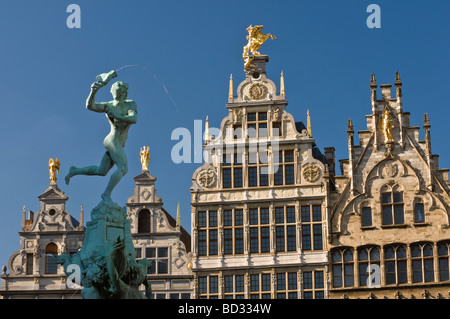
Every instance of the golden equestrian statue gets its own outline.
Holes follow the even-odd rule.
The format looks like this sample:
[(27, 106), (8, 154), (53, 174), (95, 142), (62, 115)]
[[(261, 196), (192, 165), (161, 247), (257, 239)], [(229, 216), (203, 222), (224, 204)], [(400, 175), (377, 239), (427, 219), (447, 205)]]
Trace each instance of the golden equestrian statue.
[(60, 163), (58, 158), (57, 157), (55, 161), (52, 157), (51, 159), (50, 157), (48, 167), (50, 176), (50, 180), (52, 185), (56, 184), (56, 179), (57, 181), (56, 174), (59, 174)]
[(142, 167), (142, 172), (148, 172), (148, 167), (150, 156), (149, 150), (149, 146), (144, 146), (144, 147), (140, 149), (140, 155)]
[(251, 25), (246, 29), (248, 32), (246, 39), (248, 39), (248, 42), (246, 46), (244, 46), (243, 55), (244, 63), (245, 61), (244, 68), (245, 70), (249, 68), (253, 59), (250, 55), (250, 51), (254, 56), (262, 55), (258, 51), (261, 45), (269, 38), (274, 39), (278, 39), (270, 33), (266, 35), (262, 32), (263, 26), (259, 25), (253, 26)]

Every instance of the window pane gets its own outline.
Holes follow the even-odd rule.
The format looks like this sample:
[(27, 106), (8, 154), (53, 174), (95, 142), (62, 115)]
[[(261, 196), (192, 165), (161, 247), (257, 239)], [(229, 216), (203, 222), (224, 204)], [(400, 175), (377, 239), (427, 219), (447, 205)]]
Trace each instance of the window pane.
[(374, 247), (370, 250), (370, 257), (371, 261), (380, 260), (380, 254), (378, 248)]
[(362, 212), (362, 226), (372, 226), (372, 215), (371, 208), (369, 207), (363, 207)]
[(232, 186), (231, 169), (224, 169), (222, 170), (223, 174), (223, 188), (231, 188)]
[(225, 293), (232, 293), (233, 291), (233, 276), (231, 275), (226, 275), (228, 276), (224, 276)]
[(295, 183), (294, 178), (294, 165), (285, 165), (285, 184), (288, 185), (292, 185)]
[(158, 249), (158, 257), (161, 258), (168, 257), (168, 248), (166, 247), (161, 247), (159, 248)]
[(396, 282), (395, 263), (394, 261), (390, 261), (385, 263), (386, 279), (386, 284), (395, 284)]
[(276, 207), (275, 210), (275, 222), (278, 223), (284, 223), (284, 207)]
[(391, 225), (393, 224), (392, 215), (392, 207), (390, 206), (383, 206), (383, 224), (386, 225)]
[(353, 264), (348, 264), (350, 265), (345, 264), (347, 265), (344, 265), (344, 274), (345, 278), (344, 283), (345, 287), (349, 287), (354, 285), (354, 279)]
[(310, 207), (308, 206), (302, 206), (301, 208), (302, 218), (302, 222), (310, 222)]
[(282, 165), (278, 165), (278, 166), (275, 173), (274, 174), (274, 184), (277, 185), (283, 185), (283, 167)]
[(208, 292), (213, 293), (217, 293), (218, 291), (218, 277), (216, 276), (211, 276), (210, 279), (210, 291)]
[(295, 207), (291, 207), (286, 207), (286, 219), (287, 223), (294, 223), (295, 221)]
[(393, 199), (394, 203), (403, 202), (403, 193), (401, 192), (394, 192), (393, 195)]
[(395, 252), (393, 248), (391, 247), (385, 249), (385, 259), (394, 259), (395, 257)]
[(260, 168), (260, 186), (268, 186), (268, 176), (269, 178), (268, 172), (268, 168), (267, 166), (263, 166), (261, 167)]
[(270, 274), (262, 274), (262, 278), (261, 281), (262, 285), (261, 286), (261, 291), (270, 291), (271, 289), (271, 285)]
[(297, 288), (297, 273), (289, 273), (288, 276), (288, 289), (291, 290), (296, 290)]
[(449, 262), (448, 257), (444, 258), (439, 258), (439, 276), (440, 281), (445, 281), (449, 280)]
[(248, 170), (249, 173), (248, 180), (249, 187), (253, 187), (258, 186), (258, 184), (257, 177), (258, 179), (257, 172), (257, 167), (249, 167)]
[(358, 255), (358, 259), (361, 261), (365, 261), (368, 260), (368, 254), (367, 249), (363, 248), (365, 249), (361, 249)]
[(399, 205), (394, 205), (394, 212), (395, 224), (404, 224), (404, 217), (403, 208), (403, 204)]
[(397, 250), (397, 258), (406, 258), (406, 249), (403, 247), (398, 247)]
[(235, 232), (235, 254), (243, 254), (244, 251), (243, 250), (244, 247), (243, 242), (243, 229), (236, 229)]
[(413, 260), (413, 283), (422, 282), (422, 261), (420, 260)]
[(236, 275), (235, 280), (235, 292), (244, 292), (244, 276), (242, 275)]
[(313, 288), (312, 277), (312, 272), (304, 272), (303, 275), (303, 283), (304, 289), (311, 289)]
[(281, 273), (277, 274), (277, 290), (286, 290), (286, 274), (284, 273)]
[(314, 276), (315, 274), (315, 288), (317, 289), (324, 288), (324, 281), (323, 272), (321, 271), (315, 271)]
[(234, 168), (234, 186), (235, 188), (244, 186), (243, 185), (243, 183), (242, 168)]
[(433, 282), (434, 280), (434, 270), (433, 259), (428, 259), (424, 260), (425, 279), (425, 282)]
[(333, 265), (333, 287), (342, 287), (342, 266), (340, 265)]
[(241, 209), (236, 209), (235, 212), (235, 226), (239, 226), (243, 225), (243, 210)]
[(425, 245), (423, 248), (423, 256), (426, 257), (433, 256), (433, 250), (431, 245)]
[(256, 124), (248, 124), (248, 137), (251, 138), (256, 137)]
[(263, 121), (267, 120), (267, 112), (258, 112), (258, 121)]
[(267, 208), (261, 208), (260, 211), (261, 216), (260, 217), (261, 220), (260, 221), (261, 224), (269, 224), (269, 209)]
[(253, 225), (257, 225), (259, 223), (258, 220), (258, 209), (250, 209), (249, 213), (250, 215), (250, 224)]
[(440, 245), (439, 243), (438, 250), (438, 255), (441, 256), (447, 256), (448, 254), (448, 248), (446, 244), (445, 243), (441, 243)]
[(232, 226), (232, 210), (224, 210), (224, 226)]
[(259, 137), (266, 137), (267, 135), (267, 125), (266, 123), (262, 124), (261, 122), (258, 127), (259, 131), (258, 133)]
[(271, 251), (270, 250), (270, 238), (269, 227), (262, 227), (261, 230), (261, 251), (262, 253)]
[(353, 261), (353, 252), (348, 249), (344, 252), (344, 262)]
[(341, 252), (339, 251), (335, 251), (332, 256), (332, 261), (335, 262), (341, 262), (342, 260)]
[(285, 153), (285, 156), (284, 161), (287, 162), (294, 162), (294, 154), (292, 150), (287, 150), (283, 153)]
[(163, 260), (165, 261), (159, 261), (157, 262), (158, 268), (157, 272), (159, 273), (157, 274), (167, 274), (168, 272), (168, 264), (167, 260)]
[(217, 227), (217, 211), (209, 211), (209, 227)]
[(313, 221), (320, 221), (322, 220), (321, 211), (321, 206), (319, 205), (314, 205), (313, 208)]
[(415, 222), (417, 223), (421, 223), (425, 222), (424, 207), (425, 206), (421, 203), (417, 203), (415, 206), (415, 211), (414, 209), (415, 215)]
[(392, 197), (391, 193), (382, 193), (382, 203), (391, 203), (391, 195)]
[(406, 283), (407, 281), (407, 262), (405, 261), (399, 261), (397, 265), (398, 265), (398, 283)]
[(232, 254), (233, 252), (232, 232), (232, 230), (230, 229), (225, 229), (224, 232), (224, 253), (227, 254)]
[(256, 121), (256, 113), (248, 113), (248, 118), (247, 116), (248, 121)]
[(199, 211), (198, 214), (198, 227), (206, 227), (206, 212), (204, 211)]

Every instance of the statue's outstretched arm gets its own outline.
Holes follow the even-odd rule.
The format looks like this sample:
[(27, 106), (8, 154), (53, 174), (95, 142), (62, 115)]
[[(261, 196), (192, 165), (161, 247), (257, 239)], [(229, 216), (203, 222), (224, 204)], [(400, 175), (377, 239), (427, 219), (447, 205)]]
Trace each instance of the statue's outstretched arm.
[(86, 101), (86, 108), (93, 111), (98, 112), (107, 112), (107, 108), (108, 104), (107, 102), (95, 102), (95, 96), (97, 92), (99, 89), (107, 84), (106, 82), (99, 81), (95, 81), (91, 86), (91, 90), (89, 95)]

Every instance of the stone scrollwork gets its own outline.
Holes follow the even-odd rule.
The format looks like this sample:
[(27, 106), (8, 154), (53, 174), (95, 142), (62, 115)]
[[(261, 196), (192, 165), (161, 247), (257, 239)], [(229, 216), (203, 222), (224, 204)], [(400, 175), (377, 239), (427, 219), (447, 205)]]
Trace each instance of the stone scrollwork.
[(201, 187), (208, 188), (212, 187), (215, 183), (216, 181), (216, 174), (214, 170), (212, 169), (207, 169), (200, 171), (197, 176), (197, 182)]
[(304, 179), (308, 182), (315, 182), (319, 179), (321, 174), (321, 170), (319, 166), (315, 163), (311, 163), (304, 165), (302, 169), (302, 175)]

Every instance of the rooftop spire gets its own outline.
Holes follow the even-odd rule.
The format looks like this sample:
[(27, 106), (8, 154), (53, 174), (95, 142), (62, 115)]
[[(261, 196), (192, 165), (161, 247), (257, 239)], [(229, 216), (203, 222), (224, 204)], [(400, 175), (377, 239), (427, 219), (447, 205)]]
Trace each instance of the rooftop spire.
[(283, 96), (285, 95), (285, 90), (284, 79), (284, 75), (282, 70), (280, 80), (280, 95)]
[(177, 212), (176, 225), (177, 227), (180, 226), (181, 222), (180, 224), (180, 204), (178, 201)]
[(311, 123), (309, 109), (307, 111), (307, 133), (310, 138), (312, 136), (311, 131)]
[(233, 83), (232, 74), (230, 74), (229, 87), (229, 94), (228, 98), (229, 100), (233, 100), (234, 96), (233, 91)]
[(205, 143), (209, 142), (210, 141), (209, 128), (209, 124), (208, 115), (206, 118), (205, 126), (205, 130), (204, 137)]

